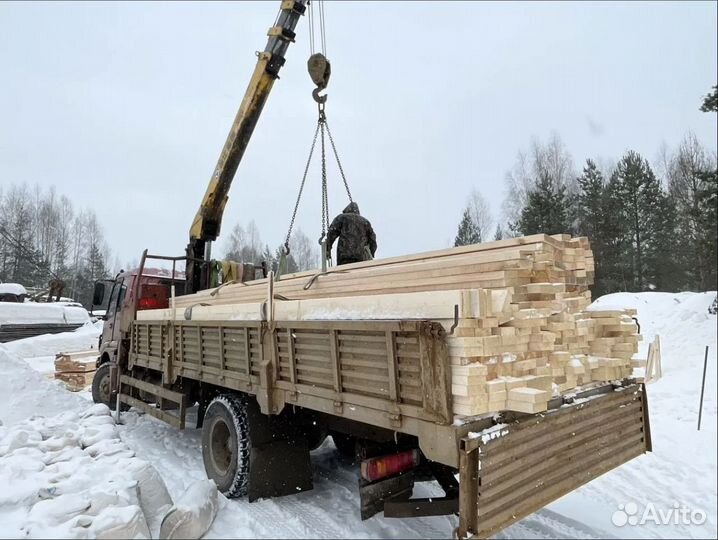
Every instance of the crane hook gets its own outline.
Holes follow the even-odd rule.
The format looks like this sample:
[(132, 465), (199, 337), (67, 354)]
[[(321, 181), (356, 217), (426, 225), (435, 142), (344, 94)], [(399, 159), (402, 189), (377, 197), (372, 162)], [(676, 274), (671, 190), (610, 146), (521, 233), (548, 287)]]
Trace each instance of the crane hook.
[(309, 74), (314, 84), (318, 87), (312, 91), (313, 98), (317, 103), (321, 104), (325, 103), (327, 99), (327, 95), (320, 96), (319, 92), (326, 89), (328, 84), (331, 72), (331, 65), (327, 58), (322, 53), (314, 53), (308, 60), (307, 65)]

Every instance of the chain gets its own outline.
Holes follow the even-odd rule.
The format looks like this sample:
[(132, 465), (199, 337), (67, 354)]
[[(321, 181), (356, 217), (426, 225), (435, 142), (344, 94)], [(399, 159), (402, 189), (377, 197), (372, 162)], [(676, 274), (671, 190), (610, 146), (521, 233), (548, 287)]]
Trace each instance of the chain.
[(329, 138), (332, 149), (334, 153), (337, 164), (346, 190), (351, 203), (353, 200), (343, 168), (338, 155), (332, 135), (328, 124), (325, 117), (323, 122), (326, 124), (326, 128)]
[(329, 217), (327, 180), (326, 167), (325, 136), (326, 119), (322, 104), (319, 104), (319, 124), (321, 128), (321, 152), (322, 192), (322, 225), (321, 236), (319, 241), (320, 245), (326, 235)]
[(289, 243), (293, 227), (295, 221), (306, 180), (309, 168), (322, 122), (321, 123), (321, 118), (317, 125), (313, 138), (308, 159), (306, 163), (298, 195), (286, 237), (284, 245), (286, 253), (289, 254)]

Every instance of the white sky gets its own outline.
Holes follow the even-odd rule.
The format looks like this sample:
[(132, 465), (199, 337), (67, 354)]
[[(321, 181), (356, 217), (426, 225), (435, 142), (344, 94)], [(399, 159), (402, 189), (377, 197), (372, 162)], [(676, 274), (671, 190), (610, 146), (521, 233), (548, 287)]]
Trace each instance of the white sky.
[[(698, 111), (702, 98), (716, 82), (716, 2), (540, 3), (443, 2), (327, 2), (327, 55), (333, 63), (327, 113), (353, 195), (377, 231), (380, 257), (443, 247), (453, 238), (467, 194), (475, 186), (487, 197), (499, 215), (506, 173), (534, 135), (542, 139), (557, 131), (580, 168), (585, 158), (616, 159), (629, 147), (654, 161), (662, 142), (673, 148), (690, 129), (708, 148), (716, 148), (716, 115)], [(110, 246), (123, 262), (138, 258), (142, 250), (175, 255), (183, 254), (189, 228), (255, 64), (254, 51), (263, 49), (280, 0), (263, 2), (177, 3), (0, 3), (0, 186), (21, 181), (48, 186), (97, 211)], [(224, 240), (235, 222), (255, 219), (264, 241), (275, 247), (283, 241), (317, 118), (305, 62), (309, 55), (308, 25), (305, 17), (233, 184), (224, 220)], [(313, 240), (320, 232), (319, 169), (317, 160), (297, 222)], [(347, 203), (337, 170), (330, 167), (330, 207), (335, 214)]]

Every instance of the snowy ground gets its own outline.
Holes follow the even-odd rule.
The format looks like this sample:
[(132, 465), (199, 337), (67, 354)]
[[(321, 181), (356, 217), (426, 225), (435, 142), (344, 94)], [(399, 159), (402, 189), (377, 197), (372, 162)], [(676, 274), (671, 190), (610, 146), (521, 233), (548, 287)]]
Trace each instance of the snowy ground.
[[(74, 333), (34, 338), (0, 346), (0, 474), (1, 485), (13, 487), (0, 495), (0, 537), (92, 537), (122, 516), (131, 516), (136, 504), (128, 490), (116, 489), (130, 481), (131, 463), (150, 462), (159, 470), (173, 499), (179, 497), (193, 480), (205, 478), (200, 450), (200, 433), (192, 428), (179, 432), (160, 422), (134, 412), (124, 414), (123, 426), (110, 426), (101, 410), (82, 418), (91, 404), (87, 393), (70, 393), (48, 377), (54, 352), (80, 350), (96, 346), (98, 328), (87, 326)], [(648, 387), (654, 452), (609, 473), (500, 533), (499, 538), (715, 538), (717, 533), (716, 446), (717, 391), (716, 386), (716, 318), (706, 312), (716, 294), (621, 293), (597, 299), (599, 306), (637, 307), (645, 348), (656, 333), (661, 334), (664, 378)], [(329, 441), (314, 453), (315, 490), (289, 497), (252, 503), (223, 500), (217, 517), (206, 538), (274, 538), (307, 537), (335, 538), (406, 537), (448, 538), (458, 521), (452, 517), (394, 520), (378, 516), (362, 523), (358, 514), (357, 470), (339, 457)], [(696, 431), (704, 346), (710, 346), (702, 431)], [(18, 450), (8, 451), (8, 445), (23, 430), (32, 438), (33, 431), (56, 436), (47, 442), (17, 441)], [(57, 494), (36, 496), (52, 480), (68, 492), (59, 504)], [(85, 508), (89, 500), (107, 500), (108, 482), (116, 488), (108, 508)], [(683, 523), (677, 509), (688, 508), (703, 525)], [(66, 462), (53, 462), (57, 445), (71, 446)], [(104, 439), (102, 453), (82, 442)], [(78, 525), (78, 514), (91, 515)], [(423, 494), (433, 493), (429, 485)]]

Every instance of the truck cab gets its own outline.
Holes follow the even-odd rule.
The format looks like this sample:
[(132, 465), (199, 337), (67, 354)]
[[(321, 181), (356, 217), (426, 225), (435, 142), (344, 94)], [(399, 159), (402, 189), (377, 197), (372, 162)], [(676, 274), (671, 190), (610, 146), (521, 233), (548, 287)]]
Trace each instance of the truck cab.
[(99, 338), (97, 363), (98, 375), (93, 383), (93, 396), (96, 402), (110, 403), (110, 378), (112, 365), (117, 366), (127, 355), (130, 341), (129, 330), (137, 311), (169, 307), (172, 293), (178, 296), (184, 294), (184, 272), (156, 268), (144, 267), (140, 276), (139, 268), (127, 271), (121, 270), (112, 280), (100, 280), (95, 283), (93, 295), (93, 310), (104, 310), (102, 332)]

